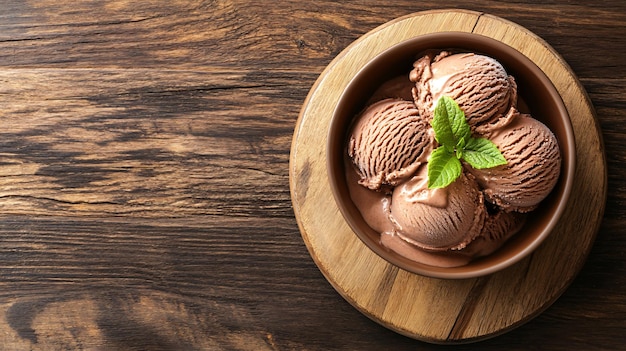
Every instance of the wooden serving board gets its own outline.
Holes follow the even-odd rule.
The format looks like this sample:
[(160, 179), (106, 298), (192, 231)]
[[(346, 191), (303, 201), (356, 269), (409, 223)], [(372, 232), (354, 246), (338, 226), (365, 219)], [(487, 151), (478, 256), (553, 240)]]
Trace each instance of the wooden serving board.
[[(416, 13), (384, 24), (358, 39), (342, 52), (322, 73), (310, 92), (302, 108), (293, 137), (290, 159), (290, 185), (294, 210), (303, 239), (312, 257), (325, 277), (342, 296), (364, 314), (386, 327), (413, 338), (434, 343), (462, 343), (476, 341), (503, 333), (524, 323), (540, 313), (561, 295), (580, 270), (591, 248), (603, 214), (607, 188), (606, 162), (600, 133), (589, 98), (568, 65), (548, 44), (525, 28), (500, 18), (476, 12), (460, 10), (443, 10)], [(501, 41), (517, 49), (535, 62), (550, 78), (561, 95), (570, 115), (576, 139), (577, 162), (572, 196), (562, 218), (547, 240), (529, 257), (503, 271), (481, 278), (458, 280), (444, 280), (425, 277), (402, 270), (381, 259), (361, 242), (345, 222), (336, 205), (328, 183), (325, 157), (327, 131), (332, 113), (340, 95), (353, 75), (378, 53), (402, 41), (418, 35), (441, 31), (458, 31), (478, 33)]]

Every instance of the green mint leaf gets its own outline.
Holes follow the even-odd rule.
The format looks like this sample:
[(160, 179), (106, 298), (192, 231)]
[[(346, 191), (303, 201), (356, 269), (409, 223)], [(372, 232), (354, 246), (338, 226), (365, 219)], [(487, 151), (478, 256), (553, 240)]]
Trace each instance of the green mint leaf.
[(432, 152), (428, 164), (428, 189), (443, 188), (450, 184), (460, 176), (462, 171), (462, 168), (460, 160), (456, 158), (454, 153), (449, 152), (445, 147), (440, 146)]
[(443, 95), (438, 101), (435, 107), (433, 119), (431, 123), (435, 133), (435, 139), (441, 145), (433, 151), (428, 162), (428, 188), (430, 189), (446, 187), (459, 177), (462, 171), (461, 159), (465, 161), (474, 168), (479, 169), (490, 168), (506, 164), (506, 160), (494, 143), (484, 138), (472, 138), (471, 130), (464, 113), (452, 98)]
[(467, 139), (471, 139), (471, 137), (467, 137), (469, 138), (463, 138), (459, 139), (456, 145), (456, 148), (459, 149), (464, 149), (466, 145), (467, 141)]
[(463, 157), (465, 147), (466, 143), (466, 139), (464, 138), (462, 138), (457, 142), (455, 150), (456, 156), (458, 159), (462, 159)]
[(471, 138), (467, 141), (461, 157), (474, 168), (478, 169), (491, 168), (508, 163), (495, 144), (489, 140), (484, 138)]
[(464, 154), (464, 149), (460, 148), (457, 148), (455, 151), (456, 156), (459, 160), (463, 158)]
[(445, 103), (443, 102), (443, 98), (440, 98), (435, 108), (434, 113), (433, 119), (431, 123), (432, 127), (435, 132), (435, 138), (437, 142), (441, 145), (448, 147), (450, 149), (456, 145), (456, 143), (448, 115)]
[(457, 143), (461, 140), (468, 140), (471, 136), (471, 132), (470, 127), (466, 120), (464, 112), (460, 108), (458, 104), (451, 98), (443, 95), (438, 101), (434, 111), (432, 126), (435, 132), (435, 137), (438, 143), (450, 147), (458, 146)]

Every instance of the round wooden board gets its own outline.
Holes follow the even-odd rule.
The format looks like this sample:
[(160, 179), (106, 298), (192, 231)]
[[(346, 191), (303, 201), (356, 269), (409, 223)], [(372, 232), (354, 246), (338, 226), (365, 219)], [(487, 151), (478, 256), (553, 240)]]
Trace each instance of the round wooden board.
[[(437, 10), (417, 13), (391, 21), (362, 36), (342, 52), (322, 73), (310, 92), (302, 108), (293, 137), (290, 159), (290, 183), (293, 206), (303, 239), (313, 259), (326, 278), (343, 297), (364, 314), (386, 327), (413, 338), (434, 343), (467, 343), (498, 335), (522, 324), (540, 313), (559, 297), (580, 270), (591, 248), (603, 214), (607, 188), (606, 162), (600, 133), (589, 98), (570, 68), (548, 44), (525, 28), (500, 18), (476, 12), (461, 10)], [(344, 220), (333, 198), (328, 181), (325, 158), (327, 129), (338, 98), (352, 76), (374, 56), (397, 43), (418, 35), (442, 31), (460, 31), (481, 34), (501, 41), (517, 49), (535, 62), (550, 78), (561, 95), (570, 115), (576, 139), (577, 162), (573, 192), (566, 211), (551, 235), (530, 257), (503, 271), (482, 278), (459, 280), (434, 279), (410, 273), (388, 263), (369, 250), (355, 235)]]

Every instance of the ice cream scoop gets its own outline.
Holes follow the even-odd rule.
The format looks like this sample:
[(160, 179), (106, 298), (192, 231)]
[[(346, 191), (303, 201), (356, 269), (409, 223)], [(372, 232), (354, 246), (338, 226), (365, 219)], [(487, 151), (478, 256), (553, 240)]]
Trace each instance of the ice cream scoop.
[(458, 250), (463, 248), (481, 233), (484, 225), (486, 210), (482, 195), (473, 176), (463, 174), (455, 181), (446, 188), (431, 189), (427, 188), (427, 167), (423, 165), (412, 179), (395, 188), (392, 195), (389, 217), (394, 226), (398, 237), (420, 248), (433, 251)]
[(412, 244), (395, 232), (381, 232), (381, 244), (400, 255), (411, 260), (429, 265), (440, 267), (456, 267), (464, 265), (477, 258), (486, 256), (492, 254), (501, 247), (507, 240), (520, 231), (526, 221), (527, 214), (516, 212), (506, 212), (498, 210), (487, 215), (482, 233), (469, 243), (465, 248), (458, 250), (435, 251), (425, 250), (418, 247)]
[(474, 132), (482, 133), (506, 124), (510, 119), (515, 109), (517, 98), (517, 86), (513, 77), (508, 75), (503, 66), (496, 60), (487, 56), (471, 53), (450, 54), (449, 52), (442, 52), (438, 55), (428, 54), (417, 60), (410, 74), (410, 80), (415, 83), (412, 92), (416, 105), (421, 113), (432, 118), (434, 107), (441, 96), (447, 96), (455, 100), (464, 112), (468, 122)]
[(507, 161), (506, 165), (485, 169), (479, 169), (467, 168), (476, 178), (483, 190), (486, 200), (498, 206), (507, 211), (514, 211), (527, 212), (533, 210), (553, 189), (559, 178), (561, 163), (561, 158), (557, 139), (547, 126), (528, 115), (520, 114), (508, 125), (488, 135), (489, 139), (496, 144)]
[(426, 162), (432, 148), (434, 137), (429, 123), (419, 112), (412, 101), (393, 99), (385, 99), (370, 105), (360, 116), (351, 133), (348, 144), (348, 154), (352, 160), (360, 177), (359, 184), (373, 190), (378, 190), (384, 185), (394, 186), (411, 176), (422, 163)]

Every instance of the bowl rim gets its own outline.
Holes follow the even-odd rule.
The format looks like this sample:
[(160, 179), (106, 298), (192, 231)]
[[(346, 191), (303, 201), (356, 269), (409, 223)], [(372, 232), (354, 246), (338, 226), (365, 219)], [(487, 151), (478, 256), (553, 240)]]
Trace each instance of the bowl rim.
[[(554, 229), (568, 204), (573, 185), (576, 159), (575, 139), (571, 119), (560, 94), (552, 82), (538, 66), (529, 58), (521, 52), (503, 42), (480, 34), (450, 31), (418, 35), (400, 42), (378, 53), (357, 71), (341, 93), (333, 110), (327, 133), (326, 150), (326, 162), (327, 174), (334, 200), (339, 209), (342, 216), (356, 236), (372, 251), (382, 259), (391, 264), (407, 271), (427, 277), (449, 279), (461, 279), (481, 277), (500, 271), (522, 260), (539, 247)], [(407, 46), (416, 46), (421, 42), (429, 42), (438, 40), (459, 42), (458, 47), (470, 51), (467, 47), (481, 41), (486, 46), (494, 46), (496, 51), (523, 63), (524, 67), (530, 69), (553, 99), (559, 114), (558, 120), (564, 130), (565, 140), (558, 140), (562, 150), (568, 150), (562, 153), (562, 163), (559, 183), (563, 183), (562, 192), (553, 214), (535, 237), (525, 246), (521, 248), (506, 258), (489, 265), (480, 265), (474, 269), (468, 269), (472, 262), (467, 265), (456, 267), (442, 267), (432, 266), (402, 258), (398, 254), (371, 241), (352, 217), (340, 195), (338, 180), (334, 177), (336, 143), (338, 142), (332, 138), (344, 117), (338, 115), (347, 95), (361, 79), (357, 79), (392, 53), (401, 50)], [(341, 157), (343, 159), (343, 148), (345, 144), (345, 139), (338, 143), (342, 146)], [(425, 48), (415, 51), (415, 55), (430, 49)], [(470, 42), (470, 45), (459, 44), (464, 43)], [(443, 49), (433, 47), (431, 49)]]

